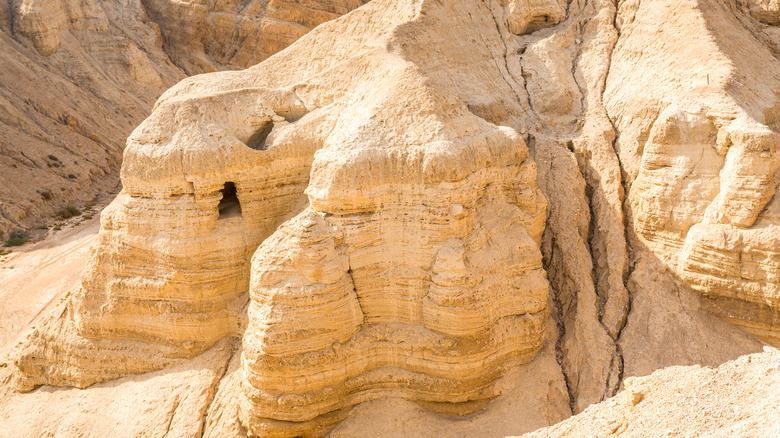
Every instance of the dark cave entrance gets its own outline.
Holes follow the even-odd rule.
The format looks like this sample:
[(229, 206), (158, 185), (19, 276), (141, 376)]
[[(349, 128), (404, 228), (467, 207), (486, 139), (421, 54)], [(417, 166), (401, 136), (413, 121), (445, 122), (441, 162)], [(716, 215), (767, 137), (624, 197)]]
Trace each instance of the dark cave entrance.
[(235, 183), (231, 182), (226, 182), (223, 189), (220, 192), (222, 196), (218, 206), (219, 215), (219, 219), (222, 219), (232, 217), (242, 217), (241, 206), (237, 194)]

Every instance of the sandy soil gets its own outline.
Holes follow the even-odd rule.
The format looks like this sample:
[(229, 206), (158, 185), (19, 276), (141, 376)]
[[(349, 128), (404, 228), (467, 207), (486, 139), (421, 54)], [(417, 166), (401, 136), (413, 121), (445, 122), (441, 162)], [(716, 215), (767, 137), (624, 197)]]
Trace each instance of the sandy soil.
[(92, 244), (96, 239), (99, 228), (99, 213), (116, 195), (102, 194), (97, 200), (97, 204), (81, 216), (72, 219), (62, 224), (62, 231), (49, 230), (47, 236), (41, 241), (13, 249), (10, 254), (0, 257), (0, 363), (10, 361), (8, 355), (13, 347), (46, 311), (55, 305), (60, 298), (77, 285), (80, 276), (86, 264)]

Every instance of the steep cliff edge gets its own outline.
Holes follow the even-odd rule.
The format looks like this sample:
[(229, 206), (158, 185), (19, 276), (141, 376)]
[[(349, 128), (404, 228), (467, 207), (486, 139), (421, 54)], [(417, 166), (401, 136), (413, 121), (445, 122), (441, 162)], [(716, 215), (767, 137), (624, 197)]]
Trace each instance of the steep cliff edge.
[[(251, 69), (189, 77), (165, 93), (129, 139), (122, 168), (123, 191), (103, 215), (99, 240), (80, 286), (18, 350), (13, 381), (21, 391), (44, 385), (84, 387), (122, 376), (189, 364), (233, 338), (241, 343), (224, 362), (224, 379), (212, 386), (202, 431), (263, 436), (353, 436), (374, 418), (414, 411), (431, 432), (430, 412), (471, 416), (460, 433), (509, 405), (518, 405), (516, 372), (548, 384), (516, 410), (544, 412), (547, 425), (613, 396), (628, 379), (674, 365), (716, 366), (778, 340), (778, 257), (776, 200), (779, 158), (776, 118), (778, 64), (772, 7), (765, 2), (588, 0), (490, 1), (376, 0), (309, 33), (287, 49)], [(402, 429), (384, 424), (381, 429), (388, 437)], [(513, 422), (500, 433), (526, 432)], [(437, 425), (461, 421), (451, 415)]]

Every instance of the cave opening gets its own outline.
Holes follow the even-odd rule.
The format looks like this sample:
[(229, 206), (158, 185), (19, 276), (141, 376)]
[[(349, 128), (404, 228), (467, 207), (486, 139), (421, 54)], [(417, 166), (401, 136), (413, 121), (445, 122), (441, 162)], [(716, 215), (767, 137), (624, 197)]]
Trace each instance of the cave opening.
[(220, 192), (222, 196), (218, 206), (219, 215), (219, 219), (223, 219), (231, 217), (242, 217), (241, 206), (237, 194), (235, 183), (231, 182), (226, 182), (223, 189)]

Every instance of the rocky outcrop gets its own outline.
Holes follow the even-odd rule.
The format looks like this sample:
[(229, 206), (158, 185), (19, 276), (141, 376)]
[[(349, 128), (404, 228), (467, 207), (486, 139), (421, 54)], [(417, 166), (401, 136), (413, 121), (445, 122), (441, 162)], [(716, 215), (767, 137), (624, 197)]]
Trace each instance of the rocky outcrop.
[[(442, 410), (466, 413), (480, 406), (477, 402), (495, 396), (490, 384), (511, 365), (529, 361), (541, 345), (547, 321), (547, 285), (538, 248), (544, 203), (534, 186), (534, 168), (525, 161), (527, 153), (516, 134), (487, 130), (463, 147), (462, 158), (488, 153), (497, 163), (485, 169), (483, 160), (474, 160), (480, 168), (463, 170), (466, 176), (452, 180), (437, 172), (447, 168), (436, 161), (453, 159), (434, 155), (402, 167), (421, 168), (424, 161), (430, 162), (415, 182), (412, 176), (398, 183), (383, 166), (398, 166), (383, 155), (369, 157), (377, 184), (374, 189), (357, 185), (353, 190), (319, 191), (315, 184), (334, 180), (322, 171), (340, 171), (324, 162), (309, 190), (313, 207), (282, 227), (259, 247), (253, 262), (249, 326), (244, 335), (243, 364), (246, 402), (242, 405), (242, 419), (247, 428), (258, 435), (301, 435), (322, 428), (324, 424), (341, 418), (341, 412), (359, 402), (392, 396), (445, 405)], [(362, 197), (343, 196), (346, 191)], [(324, 191), (328, 198), (314, 197)], [(347, 174), (339, 179), (348, 184)]]
[(228, 69), (238, 69), (257, 64), (286, 47), (318, 25), (342, 15), (364, 4), (369, 0), (330, 0), (326, 1), (260, 0), (241, 1), (233, 0), (206, 3), (202, 2), (179, 2), (167, 0), (141, 0), (150, 18), (159, 26), (163, 40), (163, 48), (174, 63), (189, 75)]
[(0, 242), (15, 228), (29, 228), (51, 222), (50, 215), (67, 205), (88, 202), (99, 192), (115, 186), (125, 140), (133, 129), (149, 114), (155, 101), (163, 91), (190, 74), (247, 67), (261, 61), (294, 41), (313, 27), (363, 4), (358, 0), (333, 0), (303, 3), (290, 1), (254, 2), (212, 2), (73, 0), (12, 0), (0, 4), (0, 125), (7, 134), (0, 141)]
[[(239, 317), (247, 301), (250, 257), (261, 241), (273, 232), (279, 224), (302, 209), (306, 202), (303, 192), (307, 182), (314, 148), (293, 138), (269, 151), (256, 151), (226, 130), (224, 126), (259, 126), (263, 132), (265, 124), (287, 124), (271, 110), (293, 115), (296, 107), (287, 105), (289, 94), (255, 107), (255, 112), (242, 111), (246, 102), (256, 102), (257, 94), (227, 96), (236, 112), (224, 114), (216, 108), (226, 108), (222, 95), (171, 105), (182, 109), (170, 111), (166, 104), (135, 131), (128, 144), (123, 172), (124, 190), (102, 214), (98, 246), (93, 252), (78, 289), (74, 292), (56, 325), (75, 334), (71, 337), (39, 338), (23, 355), (18, 367), (50, 384), (85, 386), (130, 372), (141, 372), (166, 366), (160, 357), (189, 358), (203, 352), (220, 339), (241, 333)], [(100, 366), (101, 370), (77, 362), (85, 349), (112, 348), (111, 340), (140, 340), (145, 349), (160, 350), (159, 354), (143, 353), (135, 360)], [(143, 166), (159, 148), (167, 148), (166, 158), (155, 159), (156, 167)], [(196, 139), (205, 125), (215, 130), (212, 138), (201, 138), (200, 144), (183, 139)], [(188, 124), (192, 131), (187, 135), (174, 121)], [(183, 160), (191, 160), (187, 173), (181, 173)], [(253, 134), (236, 129), (246, 142)], [(38, 355), (39, 348), (48, 349), (51, 356)], [(57, 348), (38, 346), (38, 341), (46, 345), (57, 344)], [(209, 112), (219, 118), (201, 118)], [(22, 385), (36, 384), (33, 378)]]
[[(608, 106), (621, 133), (619, 144), (631, 187), (629, 199), (634, 229), (641, 241), (671, 269), (683, 283), (709, 299), (713, 311), (769, 342), (777, 343), (780, 308), (777, 273), (780, 261), (776, 236), (779, 225), (774, 197), (779, 181), (780, 153), (775, 118), (777, 94), (769, 91), (780, 77), (780, 65), (752, 28), (735, 19), (743, 11), (712, 1), (700, 6), (682, 3), (675, 6), (645, 3), (623, 27), (630, 34), (615, 50), (610, 79), (607, 83)], [(679, 46), (671, 48), (659, 43), (644, 44), (650, 37), (645, 32), (651, 25), (663, 34), (689, 34), (696, 42), (696, 54)], [(646, 105), (647, 117), (631, 119), (620, 114), (627, 107), (641, 102)], [(635, 72), (635, 63), (642, 63), (664, 74), (652, 80)], [(701, 13), (701, 21), (660, 19), (664, 10), (674, 15)], [(639, 41), (644, 41), (641, 53), (634, 50)], [(708, 27), (706, 23), (723, 23), (716, 29)], [(668, 87), (681, 91), (672, 95), (667, 92)], [(755, 12), (756, 1), (748, 11)]]
[(185, 76), (171, 64), (156, 42), (153, 27), (145, 23), (140, 8), (120, 2), (18, 0), (6, 2), (8, 21), (0, 20), (0, 125), (6, 134), (0, 141), (0, 237), (4, 241), (11, 230), (51, 223), (51, 215), (68, 204), (77, 205), (91, 200), (99, 190), (109, 190), (114, 188), (125, 137), (147, 116), (156, 96)]
[[(775, 33), (749, 2), (695, 1), (500, 1), (376, 0), (319, 27), (288, 48), (245, 71), (207, 74), (186, 79), (160, 97), (151, 116), (130, 135), (122, 169), (123, 191), (103, 215), (100, 240), (78, 290), (20, 349), (14, 372), (20, 390), (40, 385), (85, 386), (122, 375), (180, 365), (228, 337), (242, 337), (240, 359), (232, 358), (205, 423), (209, 435), (320, 436), (347, 416), (352, 425), (336, 427), (344, 437), (377, 414), (371, 407), (417, 402), (421, 411), (464, 414), (506, 403), (505, 378), (521, 369), (540, 374), (556, 407), (562, 399), (552, 388), (565, 388), (571, 413), (610, 398), (631, 378), (674, 365), (714, 366), (761, 348), (761, 341), (777, 342), (776, 213), (777, 153)], [(559, 408), (546, 421), (558, 419)]]
[[(221, 338), (242, 332), (241, 311), (249, 293), (248, 324), (243, 335), (241, 421), (252, 434), (293, 435), (322, 431), (358, 402), (395, 395), (448, 411), (470, 412), (495, 395), (493, 383), (512, 366), (529, 361), (542, 345), (547, 323), (547, 284), (539, 251), (546, 202), (536, 187), (535, 168), (520, 132), (485, 121), (462, 104), (483, 90), (460, 90), (447, 82), (450, 73), (423, 74), (413, 65), (427, 62), (424, 46), (408, 46), (406, 53), (394, 53), (365, 44), (374, 31), (384, 28), (390, 38), (407, 39), (426, 28), (413, 19), (408, 30), (402, 25), (412, 12), (425, 21), (413, 5), (376, 4), (361, 10), (352, 50), (345, 50), (336, 64), (305, 72), (299, 65), (312, 55), (289, 51), (253, 70), (187, 80), (164, 95), (152, 115), (130, 137), (123, 167), (124, 191), (103, 214), (99, 242), (80, 285), (58, 320), (55, 332), (69, 326), (73, 339), (54, 339), (45, 328), (31, 338), (17, 363), (22, 388), (42, 383), (83, 386), (130, 371), (141, 372), (168, 364), (160, 358), (187, 358), (210, 347)], [(128, 367), (127, 362), (90, 368), (77, 361), (93, 347), (113, 349), (116, 342), (135, 340), (144, 353)], [(310, 37), (327, 43), (300, 45), (301, 49), (335, 54), (326, 35), (342, 32), (339, 21)], [(448, 9), (449, 19), (430, 34), (442, 38), (458, 26), (459, 15)], [(473, 68), (498, 76), (493, 59), (475, 55)], [(485, 20), (481, 28), (496, 32), (491, 16), (474, 6)], [(414, 125), (406, 123), (409, 107), (431, 109), (415, 115)], [(361, 88), (382, 82), (381, 93), (365, 95)], [(376, 67), (362, 75), (344, 76), (344, 71), (360, 72), (368, 62)], [(454, 60), (462, 55), (455, 45), (442, 54)]]
[(533, 32), (557, 24), (566, 18), (567, 2), (560, 0), (504, 0), (500, 3), (507, 8), (508, 15), (506, 24), (511, 32), (517, 35), (521, 35)]

